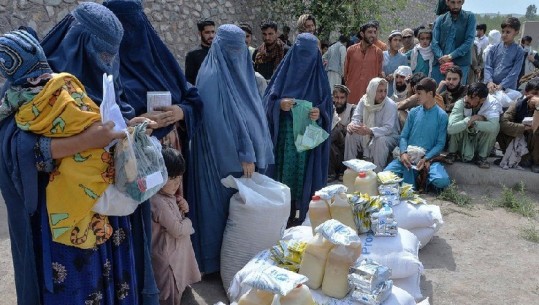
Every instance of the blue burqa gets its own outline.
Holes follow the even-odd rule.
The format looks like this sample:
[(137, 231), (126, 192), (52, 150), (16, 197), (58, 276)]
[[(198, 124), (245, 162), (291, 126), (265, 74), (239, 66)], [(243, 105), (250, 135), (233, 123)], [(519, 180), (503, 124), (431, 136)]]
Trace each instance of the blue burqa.
[[(197, 89), (187, 82), (184, 74), (173, 55), (158, 35), (145, 14), (140, 1), (110, 0), (105, 2), (104, 6), (108, 8), (118, 17), (124, 29), (124, 34), (120, 48), (120, 75), (122, 82), (122, 87), (127, 101), (134, 109), (136, 116), (146, 113), (147, 107), (146, 100), (148, 91), (170, 91), (172, 98), (172, 104), (180, 106), (184, 112), (187, 135), (182, 147), (187, 147), (187, 142), (193, 133), (200, 116), (202, 103)], [(153, 131), (152, 135), (161, 138), (172, 130), (172, 125)]]
[[(189, 193), (189, 185), (194, 179), (191, 151), (189, 147), (189, 142), (200, 119), (202, 108), (202, 102), (196, 88), (187, 83), (185, 76), (173, 55), (163, 42), (154, 29), (144, 12), (141, 3), (137, 1), (110, 0), (104, 3), (119, 19), (124, 29), (124, 34), (120, 47), (120, 77), (122, 81), (122, 88), (129, 105), (133, 107), (137, 116), (146, 113), (147, 108), (146, 99), (147, 91), (170, 91), (173, 105), (178, 105), (183, 109), (184, 117), (181, 127), (183, 132), (179, 132), (182, 145), (182, 154), (186, 161), (186, 172), (183, 176), (183, 185), (186, 198), (190, 205), (194, 204), (194, 195)], [(151, 135), (161, 138), (171, 131), (174, 125), (169, 126), (156, 130)], [(148, 201), (140, 208), (144, 209), (144, 215), (150, 214)], [(150, 218), (144, 217), (144, 227), (151, 228)]]
[[(116, 100), (125, 119), (132, 119), (135, 115), (135, 109), (127, 102), (120, 77), (120, 62), (118, 54), (113, 54), (111, 65), (103, 61), (96, 49), (99, 43), (95, 36), (87, 32), (83, 26), (77, 22), (74, 16), (70, 14), (57, 24), (46, 36), (41, 43), (48, 59), (49, 64), (54, 72), (67, 72), (76, 76), (84, 86), (91, 99), (99, 105), (102, 99), (102, 73), (113, 75), (116, 96)], [(139, 302), (144, 305), (159, 305), (159, 293), (155, 280), (151, 263), (151, 212), (149, 202), (143, 202), (129, 218), (123, 217), (117, 217), (131, 223), (131, 233), (127, 236), (134, 236), (132, 245), (136, 269), (136, 280)]]
[[(276, 70), (265, 92), (264, 101), (273, 143), (276, 148), (279, 132), (280, 115), (291, 115), (291, 112), (282, 112), (280, 106), (281, 98), (293, 98), (312, 102), (313, 107), (320, 108), (320, 117), (317, 123), (330, 134), (333, 107), (332, 96), (329, 88), (327, 75), (324, 70), (321, 54), (318, 47), (318, 39), (310, 33), (301, 33), (297, 38), (294, 44)], [(309, 151), (303, 184), (303, 193), (301, 202), (296, 202), (296, 207), (300, 212), (300, 220), (305, 219), (309, 203), (312, 195), (327, 184), (330, 140), (328, 139), (320, 145)]]
[(259, 94), (258, 94), (254, 71), (245, 41), (245, 32), (235, 25), (221, 25), (218, 30), (209, 52), (198, 73), (197, 84), (204, 105), (202, 123), (195, 133), (192, 142), (194, 170), (196, 174), (196, 183), (191, 184), (188, 193), (195, 195), (190, 213), (195, 231), (192, 239), (200, 270), (206, 273), (219, 272), (220, 251), (223, 234), (228, 214), (229, 200), (232, 193), (221, 184), (220, 179), (232, 174), (238, 176), (242, 173), (241, 162), (255, 163), (257, 171), (264, 171), (273, 161), (273, 149), (266, 119)]

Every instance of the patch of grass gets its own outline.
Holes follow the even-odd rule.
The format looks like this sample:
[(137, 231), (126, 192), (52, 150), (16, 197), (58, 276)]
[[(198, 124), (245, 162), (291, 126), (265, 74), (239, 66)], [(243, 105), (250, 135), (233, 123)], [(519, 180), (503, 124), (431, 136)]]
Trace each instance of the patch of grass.
[(461, 207), (470, 206), (472, 202), (472, 198), (468, 195), (464, 193), (459, 191), (458, 187), (454, 181), (438, 195), (438, 199), (452, 202)]
[(529, 225), (529, 226), (521, 228), (521, 237), (526, 240), (531, 242), (538, 243), (539, 243), (539, 229), (536, 228), (534, 224)]
[(527, 195), (526, 196), (524, 185), (521, 181), (515, 188), (517, 189), (505, 187), (504, 185), (500, 197), (497, 202), (498, 205), (507, 209), (508, 210), (526, 217), (532, 218), (536, 216), (537, 212), (535, 204), (532, 201)]

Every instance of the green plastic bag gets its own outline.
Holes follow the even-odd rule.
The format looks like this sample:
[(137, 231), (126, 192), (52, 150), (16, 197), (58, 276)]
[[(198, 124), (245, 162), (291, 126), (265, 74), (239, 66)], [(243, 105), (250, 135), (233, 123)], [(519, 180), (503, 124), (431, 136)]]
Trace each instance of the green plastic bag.
[(312, 103), (304, 100), (295, 100), (296, 103), (292, 109), (293, 121), (293, 130), (296, 148), (298, 152), (301, 152), (315, 148), (322, 143), (329, 137), (328, 133), (309, 118), (309, 113), (312, 108)]

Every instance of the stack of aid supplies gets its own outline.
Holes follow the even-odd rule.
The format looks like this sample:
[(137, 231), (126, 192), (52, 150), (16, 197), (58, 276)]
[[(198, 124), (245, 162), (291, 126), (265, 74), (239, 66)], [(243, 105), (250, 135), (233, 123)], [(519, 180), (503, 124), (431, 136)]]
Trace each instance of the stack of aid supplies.
[(369, 305), (378, 305), (384, 302), (391, 294), (393, 283), (390, 279), (391, 271), (390, 269), (373, 261), (368, 259), (365, 259), (360, 261), (350, 268), (349, 280), (352, 288), (351, 297), (355, 300), (362, 304)]
[(266, 268), (253, 272), (246, 277), (243, 284), (252, 287), (250, 291), (242, 296), (238, 301), (238, 305), (270, 305), (274, 304), (287, 305), (314, 305), (314, 301), (308, 287), (302, 284), (308, 280), (305, 276), (274, 266), (267, 266)]
[(306, 284), (312, 289), (317, 289), (321, 287), (324, 294), (328, 296), (340, 299), (345, 297), (349, 291), (348, 277), (349, 269), (359, 257), (361, 253), (361, 242), (354, 230), (336, 220), (328, 220), (315, 229), (316, 235), (307, 243), (300, 267), (299, 273), (304, 275), (309, 279)]
[(399, 228), (408, 230), (416, 236), (420, 242), (420, 248), (424, 247), (428, 243), (443, 224), (441, 212), (438, 206), (429, 204), (422, 198), (414, 192), (412, 184), (401, 183), (402, 179), (391, 172), (380, 172), (378, 175), (380, 197), (384, 205), (388, 205), (392, 207), (395, 221), (398, 223)]

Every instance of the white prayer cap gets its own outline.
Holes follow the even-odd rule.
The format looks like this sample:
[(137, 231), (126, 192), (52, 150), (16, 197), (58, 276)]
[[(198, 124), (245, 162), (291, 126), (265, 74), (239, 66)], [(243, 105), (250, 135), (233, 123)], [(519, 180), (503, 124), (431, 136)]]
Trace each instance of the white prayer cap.
[(411, 76), (412, 74), (412, 69), (408, 66), (400, 66), (395, 70), (394, 75), (394, 76), (399, 75), (406, 77)]

